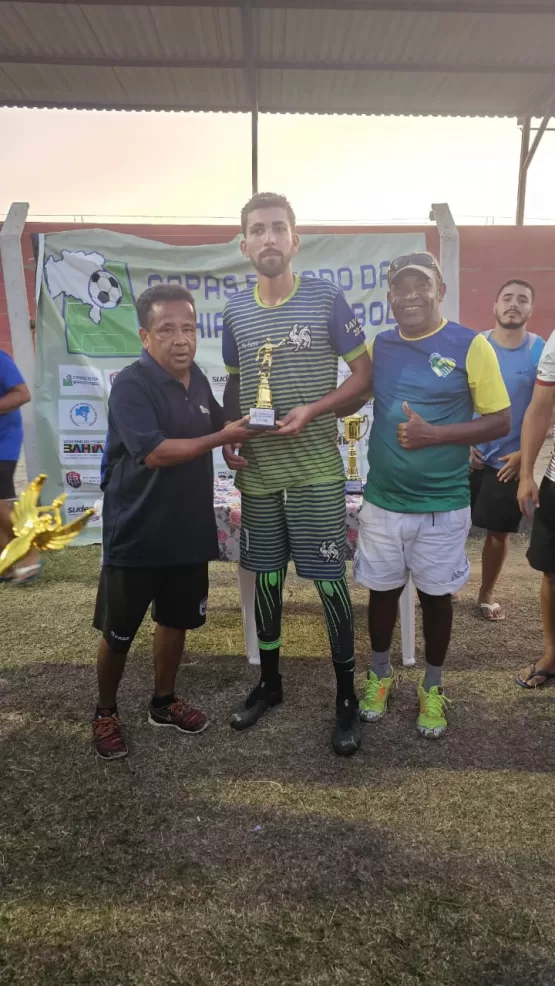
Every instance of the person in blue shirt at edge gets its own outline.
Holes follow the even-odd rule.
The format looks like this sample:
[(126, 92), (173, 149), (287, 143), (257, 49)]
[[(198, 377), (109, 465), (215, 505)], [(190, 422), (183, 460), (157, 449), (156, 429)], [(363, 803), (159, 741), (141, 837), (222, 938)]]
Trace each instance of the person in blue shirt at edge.
[(517, 497), (521, 456), (520, 448), (522, 422), (533, 393), (539, 361), (544, 347), (544, 339), (526, 330), (533, 310), (534, 288), (528, 281), (513, 279), (500, 286), (494, 307), (495, 327), (483, 334), (494, 348), (511, 402), (511, 429), (508, 435), (471, 448), (471, 486), (472, 520), (474, 525), (487, 531), (482, 556), (482, 576), (478, 602), (482, 615), (491, 622), (502, 620), (506, 617), (500, 605), (494, 598), (494, 590), (509, 550), (509, 534), (518, 531), (522, 517)]
[(128, 755), (118, 715), (117, 692), (130, 646), (150, 604), (156, 627), (153, 640), (155, 683), (147, 720), (151, 725), (190, 734), (200, 733), (208, 724), (204, 713), (188, 706), (175, 695), (175, 682), (184, 647), (186, 630), (205, 625), (208, 590), (208, 561), (218, 558), (217, 530), (213, 505), (213, 448), (254, 437), (246, 427), (247, 418), (224, 426), (223, 412), (213, 396), (208, 380), (194, 361), (196, 349), (196, 316), (193, 296), (181, 286), (160, 284), (142, 293), (136, 305), (143, 350), (141, 358), (121, 371), (112, 388), (109, 400), (108, 433), (102, 467), (103, 511), (103, 560), (93, 625), (103, 633), (98, 655), (98, 702), (93, 722), (93, 747), (100, 757), (110, 760)]
[[(389, 299), (397, 326), (378, 334), (370, 347), (373, 364), (374, 417), (368, 446), (369, 469), (359, 521), (359, 539), (354, 565), (355, 580), (370, 589), (368, 620), (371, 648), (371, 667), (359, 711), (363, 721), (374, 722), (384, 717), (395, 679), (389, 658), (399, 598), (410, 574), (421, 602), (425, 648), (425, 673), (419, 685), (417, 729), (426, 738), (438, 738), (447, 727), (442, 672), (452, 629), (452, 594), (460, 590), (469, 578), (470, 568), (464, 547), (470, 526), (469, 447), (509, 434), (510, 427), (510, 402), (493, 348), (482, 335), (442, 317), (441, 304), (447, 289), (436, 258), (425, 252), (395, 258), (388, 268)], [(354, 412), (354, 402), (342, 412)]]
[[(16, 364), (6, 352), (0, 350), (0, 554), (13, 537), (13, 528), (11, 520), (12, 505), (10, 501), (15, 498), (14, 477), (23, 442), (23, 427), (20, 407), (31, 400), (29, 390)], [(40, 554), (34, 547), (20, 563), (7, 571), (1, 579), (16, 585), (28, 584), (35, 580), (40, 571)]]

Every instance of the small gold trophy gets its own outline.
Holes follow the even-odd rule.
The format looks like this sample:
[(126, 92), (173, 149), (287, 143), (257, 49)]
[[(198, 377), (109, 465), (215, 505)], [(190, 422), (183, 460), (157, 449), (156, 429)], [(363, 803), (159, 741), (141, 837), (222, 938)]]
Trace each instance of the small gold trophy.
[(270, 376), (274, 352), (286, 342), (286, 337), (275, 346), (268, 336), (264, 343), (257, 351), (256, 358), (259, 364), (259, 379), (256, 406), (250, 409), (248, 427), (259, 430), (269, 430), (277, 428), (276, 421), (276, 410), (273, 406), (270, 384)]
[(40, 474), (27, 487), (15, 502), (11, 516), (14, 537), (0, 554), (0, 575), (27, 555), (33, 546), (41, 552), (64, 549), (85, 526), (94, 513), (93, 509), (87, 509), (77, 520), (64, 524), (61, 517), (60, 509), (66, 498), (66, 494), (62, 494), (47, 506), (38, 506), (41, 489), (47, 478), (45, 474)]
[[(341, 419), (345, 427), (344, 435), (339, 431), (340, 437), (344, 438), (348, 441), (347, 468), (345, 486), (345, 492), (349, 494), (353, 494), (357, 495), (362, 493), (363, 482), (359, 474), (357, 460), (357, 444), (366, 434), (370, 426), (370, 422), (367, 415), (363, 416), (356, 414)], [(364, 431), (362, 430), (365, 423)]]

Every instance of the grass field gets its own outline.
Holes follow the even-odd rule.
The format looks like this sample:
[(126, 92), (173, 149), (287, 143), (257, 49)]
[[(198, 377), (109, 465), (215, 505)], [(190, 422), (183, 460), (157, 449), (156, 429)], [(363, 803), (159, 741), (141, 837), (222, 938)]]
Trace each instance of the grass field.
[[(145, 623), (135, 644), (119, 702), (130, 745), (129, 760), (106, 765), (90, 754), (90, 718), (94, 702), (96, 634), (89, 628), (98, 570), (97, 548), (70, 549), (50, 560), (38, 585), (24, 590), (0, 586), (1, 667), (0, 672), (1, 803), (0, 822), (0, 984), (86, 986), (251, 986), (324, 986), (365, 983), (377, 986), (538, 986), (555, 984), (554, 726), (555, 690), (524, 693), (513, 685), (513, 671), (541, 652), (537, 577), (526, 565), (523, 540), (516, 537), (500, 593), (509, 618), (495, 627), (478, 618), (474, 604), (479, 543), (471, 544), (474, 575), (457, 608), (446, 686), (453, 701), (448, 734), (436, 744), (419, 738), (415, 729), (417, 671), (403, 671), (396, 701), (383, 723), (364, 727), (362, 751), (352, 760), (338, 760), (329, 749), (334, 682), (315, 588), (288, 577), (283, 661), (287, 702), (246, 734), (233, 734), (227, 723), (230, 709), (255, 676), (244, 657), (234, 567), (214, 565), (208, 628), (191, 635), (179, 692), (209, 712), (212, 727), (197, 738), (162, 735), (148, 726), (145, 712), (151, 689), (150, 625)], [(367, 649), (364, 593), (355, 588), (358, 668), (362, 677)]]

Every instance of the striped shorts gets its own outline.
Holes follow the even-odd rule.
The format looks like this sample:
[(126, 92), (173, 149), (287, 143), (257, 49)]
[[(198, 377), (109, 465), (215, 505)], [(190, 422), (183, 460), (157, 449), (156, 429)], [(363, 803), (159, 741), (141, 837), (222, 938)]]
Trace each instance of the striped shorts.
[(344, 481), (299, 487), (259, 496), (242, 493), (242, 521), (240, 543), (241, 567), (256, 572), (275, 571), (285, 566), (292, 557), (298, 575), (304, 578), (333, 581), (340, 579), (345, 575), (346, 509)]

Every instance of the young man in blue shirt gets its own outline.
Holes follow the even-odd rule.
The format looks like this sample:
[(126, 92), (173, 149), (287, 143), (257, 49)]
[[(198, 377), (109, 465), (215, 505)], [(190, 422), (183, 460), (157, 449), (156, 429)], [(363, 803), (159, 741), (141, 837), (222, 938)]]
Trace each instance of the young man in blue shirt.
[(118, 716), (117, 692), (131, 644), (150, 604), (155, 623), (154, 644), (155, 684), (148, 715), (150, 725), (174, 729), (185, 735), (201, 732), (208, 724), (205, 714), (188, 706), (174, 694), (176, 678), (183, 651), (186, 631), (205, 624), (208, 592), (208, 561), (218, 558), (217, 532), (213, 504), (212, 450), (221, 445), (243, 441), (248, 435), (244, 420), (224, 427), (223, 412), (212, 394), (208, 380), (196, 364), (196, 317), (193, 296), (180, 286), (160, 284), (142, 293), (136, 305), (144, 351), (141, 358), (120, 372), (110, 393), (107, 450), (103, 463), (103, 563), (93, 625), (103, 633), (97, 664), (99, 697), (93, 724), (93, 747), (102, 759), (121, 758), (128, 752)]
[(482, 578), (478, 601), (482, 615), (489, 621), (496, 622), (505, 618), (505, 613), (494, 597), (494, 590), (509, 550), (509, 534), (518, 532), (521, 516), (517, 496), (521, 456), (521, 429), (525, 413), (532, 397), (539, 362), (544, 346), (542, 338), (527, 331), (527, 325), (533, 310), (534, 290), (530, 282), (514, 279), (502, 285), (498, 292), (494, 307), (495, 327), (482, 334), (489, 340), (497, 356), (500, 368), (511, 402), (511, 429), (508, 435), (477, 446), (471, 450), (471, 466), (472, 521), (474, 525), (487, 531), (482, 556)]
[[(15, 497), (14, 478), (16, 467), (20, 456), (23, 439), (23, 428), (20, 407), (31, 400), (28, 388), (17, 366), (8, 354), (0, 350), (0, 553), (13, 537), (11, 517), (11, 500)], [(40, 569), (37, 550), (33, 549), (20, 564), (3, 577), (15, 584), (21, 584), (35, 577)]]

